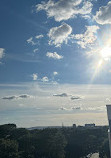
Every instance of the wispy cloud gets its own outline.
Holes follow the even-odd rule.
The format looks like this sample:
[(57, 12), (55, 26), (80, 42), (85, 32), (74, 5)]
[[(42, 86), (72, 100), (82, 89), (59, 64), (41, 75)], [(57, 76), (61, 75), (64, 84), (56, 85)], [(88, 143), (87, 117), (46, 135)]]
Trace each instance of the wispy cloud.
[(63, 24), (57, 27), (55, 27), (51, 28), (48, 34), (50, 40), (49, 41), (49, 45), (55, 45), (56, 47), (60, 47), (63, 42), (65, 42), (67, 45), (69, 35), (71, 34), (72, 30), (71, 26), (65, 23), (63, 23)]
[(91, 2), (87, 1), (79, 0), (60, 0), (56, 2), (55, 2), (51, 0), (47, 1), (49, 2), (42, 1), (42, 3), (37, 5), (36, 6), (37, 11), (44, 10), (46, 11), (48, 17), (54, 17), (55, 21), (57, 21), (68, 20), (68, 19), (76, 17), (77, 14), (87, 14), (91, 13), (92, 7), (93, 6)]
[[(38, 44), (40, 43), (36, 40), (38, 40), (44, 37), (41, 33), (40, 35), (36, 35), (35, 37), (29, 37), (31, 38), (27, 39), (27, 43), (32, 45), (33, 46)], [(34, 49), (34, 51), (37, 51), (37, 49)]]
[(58, 72), (54, 71), (56, 72), (53, 72), (54, 77), (55, 76), (58, 75)]
[(106, 6), (103, 6), (99, 8), (99, 11), (97, 11), (95, 17), (93, 18), (97, 21), (96, 22), (103, 25), (104, 24), (111, 24), (111, 1), (109, 1)]
[(27, 43), (28, 43), (32, 45), (36, 45), (37, 44), (33, 41), (33, 37), (29, 37), (31, 38), (27, 39)]
[(39, 39), (45, 37), (41, 34), (34, 37), (37, 39)]
[(34, 53), (38, 52), (38, 48), (37, 48), (33, 50)]
[(49, 80), (47, 76), (44, 76), (41, 80), (41, 81), (46, 82), (50, 81)]
[(59, 53), (53, 52), (55, 53), (47, 52), (46, 55), (47, 57), (59, 60), (63, 58), (63, 56), (58, 54)]
[(93, 45), (97, 38), (96, 33), (99, 28), (97, 25), (94, 25), (90, 26), (86, 26), (86, 30), (85, 33), (81, 34), (79, 34), (71, 35), (72, 38), (76, 40), (77, 44), (81, 46), (82, 48), (91, 47)]
[(5, 53), (5, 49), (4, 48), (0, 48), (0, 59), (4, 57)]
[(81, 110), (81, 108), (79, 107), (74, 107), (68, 108), (62, 107), (57, 110), (60, 110), (70, 111), (75, 110)]
[(30, 76), (32, 77), (34, 81), (36, 81), (38, 77), (37, 73), (34, 73)]

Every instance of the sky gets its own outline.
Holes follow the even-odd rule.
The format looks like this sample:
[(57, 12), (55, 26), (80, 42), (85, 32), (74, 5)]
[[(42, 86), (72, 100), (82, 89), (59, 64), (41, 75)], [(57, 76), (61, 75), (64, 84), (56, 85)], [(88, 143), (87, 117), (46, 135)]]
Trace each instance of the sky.
[(59, 125), (63, 124), (70, 125), (74, 123), (81, 124), (87, 123), (107, 124), (106, 108), (105, 105), (110, 104), (111, 82), (111, 5), (111, 1), (107, 0), (42, 0), (44, 1), (38, 0), (0, 0), (0, 18), (1, 22), (0, 27), (0, 90), (0, 124), (13, 122), (19, 126), (26, 127), (41, 125)]

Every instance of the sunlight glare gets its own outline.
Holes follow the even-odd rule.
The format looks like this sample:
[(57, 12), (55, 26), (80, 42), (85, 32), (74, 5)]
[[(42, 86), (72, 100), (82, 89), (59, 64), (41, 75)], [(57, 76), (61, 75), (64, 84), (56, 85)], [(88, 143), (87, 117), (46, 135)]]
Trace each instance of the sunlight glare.
[(104, 47), (100, 52), (101, 55), (104, 60), (109, 60), (111, 57), (111, 47)]
[(102, 66), (103, 62), (103, 60), (100, 60), (98, 63), (97, 67), (100, 68)]

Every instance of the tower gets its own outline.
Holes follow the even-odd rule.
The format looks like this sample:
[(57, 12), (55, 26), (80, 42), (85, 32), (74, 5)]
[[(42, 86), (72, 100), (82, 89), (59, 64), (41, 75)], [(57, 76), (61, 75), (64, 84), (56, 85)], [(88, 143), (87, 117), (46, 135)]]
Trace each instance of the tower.
[(111, 158), (111, 105), (106, 105), (107, 109), (108, 120), (109, 124), (108, 134), (109, 144), (110, 154), (110, 158)]

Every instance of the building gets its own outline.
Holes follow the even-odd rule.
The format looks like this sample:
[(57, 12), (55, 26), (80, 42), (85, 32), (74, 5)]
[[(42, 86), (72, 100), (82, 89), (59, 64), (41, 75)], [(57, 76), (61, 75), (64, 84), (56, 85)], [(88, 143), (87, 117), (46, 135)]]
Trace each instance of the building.
[(95, 126), (94, 122), (93, 124), (85, 124), (85, 127), (88, 128), (94, 128)]
[(76, 129), (76, 124), (73, 124), (73, 129)]
[(109, 124), (108, 136), (109, 142), (110, 154), (110, 158), (111, 158), (111, 105), (106, 105), (107, 109), (108, 120)]

